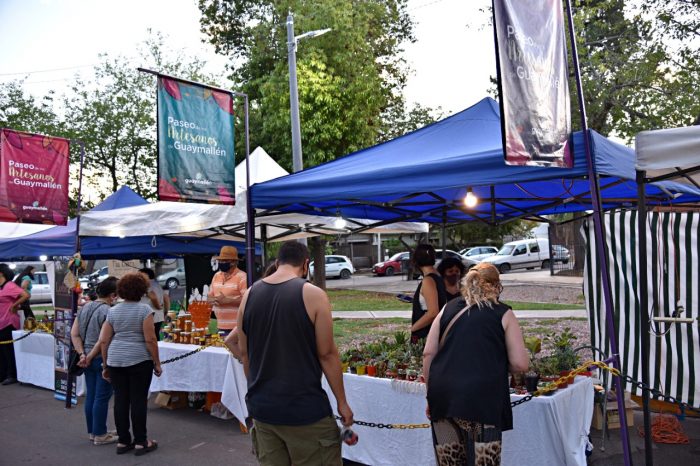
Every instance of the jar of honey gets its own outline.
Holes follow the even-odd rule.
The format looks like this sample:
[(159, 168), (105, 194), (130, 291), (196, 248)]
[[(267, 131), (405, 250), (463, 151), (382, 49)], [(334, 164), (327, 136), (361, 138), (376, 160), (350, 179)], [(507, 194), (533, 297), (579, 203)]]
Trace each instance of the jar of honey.
[(181, 332), (181, 343), (186, 344), (191, 344), (191, 332), (184, 331), (186, 332)]
[(184, 325), (184, 330), (188, 332), (191, 332), (193, 328), (191, 320), (185, 320)]
[(171, 333), (171, 339), (173, 343), (180, 343), (181, 341), (181, 330), (179, 329), (174, 329)]
[(185, 322), (186, 318), (185, 314), (183, 314), (177, 317), (177, 326), (180, 330), (184, 330), (185, 326)]

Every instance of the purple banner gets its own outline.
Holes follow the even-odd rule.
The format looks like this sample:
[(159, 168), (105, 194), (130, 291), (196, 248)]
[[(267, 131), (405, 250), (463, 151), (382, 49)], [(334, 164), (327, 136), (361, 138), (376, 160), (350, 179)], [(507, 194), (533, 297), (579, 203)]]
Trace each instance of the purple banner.
[(569, 92), (566, 41), (561, 0), (494, 0), (493, 5), (503, 138), (506, 164), (551, 167), (571, 167), (573, 163), (571, 141), (571, 113)]

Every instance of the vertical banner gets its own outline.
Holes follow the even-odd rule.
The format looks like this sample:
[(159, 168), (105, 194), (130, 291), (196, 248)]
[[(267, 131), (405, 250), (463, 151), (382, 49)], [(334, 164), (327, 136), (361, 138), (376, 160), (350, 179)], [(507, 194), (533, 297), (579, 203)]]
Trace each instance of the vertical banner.
[[(70, 258), (55, 262), (55, 304), (54, 331), (54, 353), (55, 365), (54, 374), (55, 389), (54, 398), (65, 401), (68, 387), (68, 368), (71, 344), (70, 335), (73, 319), (72, 308), (72, 291), (66, 282), (68, 271), (67, 263)], [(76, 381), (74, 377), (71, 393), (71, 404), (77, 404), (77, 391)]]
[(33, 134), (6, 129), (0, 129), (0, 221), (5, 222), (40, 223), (45, 224), (66, 225), (68, 217), (69, 149), (69, 141), (65, 139)]
[(571, 141), (571, 118), (566, 43), (561, 0), (493, 0), (493, 5), (502, 127), (506, 164), (551, 167), (572, 167), (573, 163)]
[(235, 201), (234, 115), (232, 94), (165, 77), (158, 76), (158, 196), (161, 201), (207, 202), (233, 205)]

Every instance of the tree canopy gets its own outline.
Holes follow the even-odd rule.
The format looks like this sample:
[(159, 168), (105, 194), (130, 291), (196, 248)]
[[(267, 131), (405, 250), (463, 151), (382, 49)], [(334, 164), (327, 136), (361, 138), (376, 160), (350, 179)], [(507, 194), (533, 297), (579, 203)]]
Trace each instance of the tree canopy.
[(406, 10), (406, 0), (282, 0), (199, 0), (202, 30), (219, 53), (226, 54), (234, 59), (232, 78), (236, 88), (248, 94), (251, 102), (250, 122), (252, 146), (261, 145), (287, 168), (291, 168), (291, 144), (286, 26), (288, 12), (294, 12), (295, 35), (314, 30), (331, 28), (331, 32), (320, 37), (302, 40), (298, 45), (297, 62), (301, 128), (304, 162), (306, 166), (315, 165), (374, 144), (385, 138), (400, 134), (426, 119), (431, 120), (430, 110), (420, 107), (407, 111), (402, 93), (407, 78), (407, 68), (401, 56), (403, 44), (414, 41), (412, 21)]

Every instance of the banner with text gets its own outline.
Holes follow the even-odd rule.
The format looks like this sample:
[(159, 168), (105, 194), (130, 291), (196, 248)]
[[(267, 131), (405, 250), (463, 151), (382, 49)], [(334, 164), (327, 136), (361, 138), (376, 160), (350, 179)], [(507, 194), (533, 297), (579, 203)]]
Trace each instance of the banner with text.
[(552, 167), (573, 167), (571, 140), (571, 114), (568, 79), (567, 52), (561, 0), (494, 0), (493, 4), (500, 100), (505, 159), (507, 164)]
[(235, 204), (234, 114), (232, 94), (165, 77), (158, 76), (158, 196), (161, 201), (188, 201), (230, 204)]
[(33, 134), (7, 129), (0, 129), (0, 221), (6, 222), (36, 223), (62, 225), (66, 225), (68, 217), (69, 149), (69, 141), (65, 139)]

